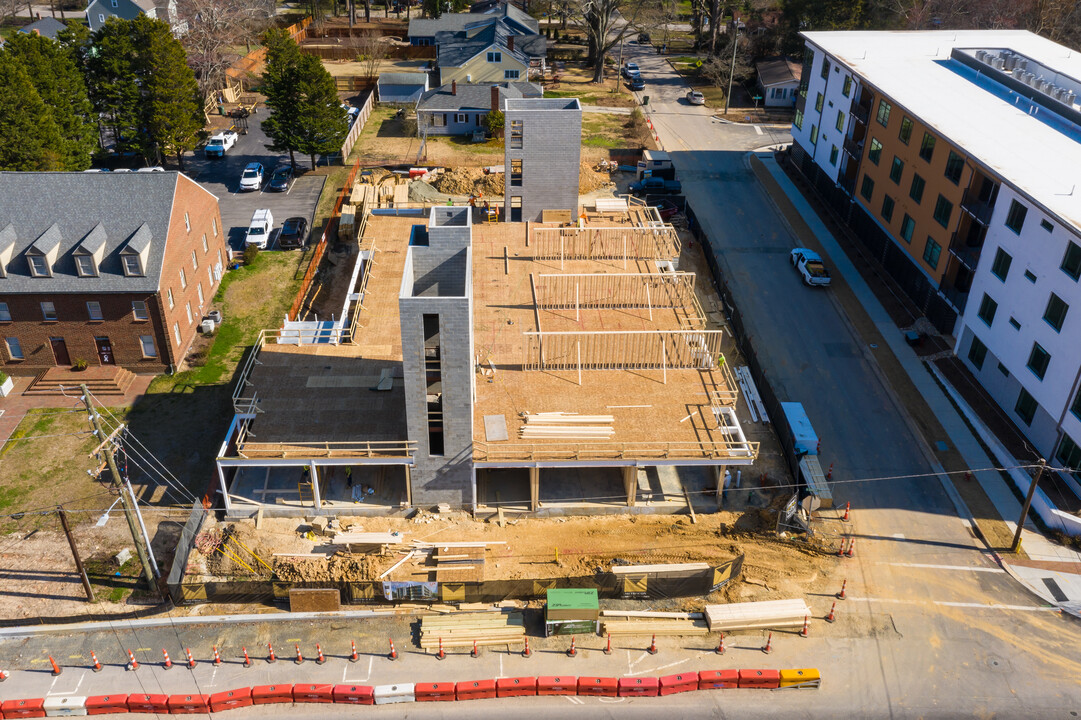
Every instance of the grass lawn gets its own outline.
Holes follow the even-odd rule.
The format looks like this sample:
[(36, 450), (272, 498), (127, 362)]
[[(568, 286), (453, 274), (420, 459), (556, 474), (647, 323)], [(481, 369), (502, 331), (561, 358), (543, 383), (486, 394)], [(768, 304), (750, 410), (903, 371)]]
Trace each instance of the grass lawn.
[(561, 98), (577, 97), (584, 104), (612, 107), (633, 107), (636, 103), (630, 90), (625, 87), (619, 88), (620, 79), (616, 76), (618, 71), (613, 67), (608, 68), (605, 81), (601, 83), (592, 83), (593, 71), (592, 67), (586, 67), (581, 63), (567, 63), (566, 68), (560, 75), (560, 83), (558, 88), (546, 89), (544, 97)]
[(582, 128), (582, 144), (586, 147), (609, 148), (627, 147), (635, 144), (632, 140), (634, 131), (626, 127), (630, 116), (622, 115), (589, 113), (583, 115)]

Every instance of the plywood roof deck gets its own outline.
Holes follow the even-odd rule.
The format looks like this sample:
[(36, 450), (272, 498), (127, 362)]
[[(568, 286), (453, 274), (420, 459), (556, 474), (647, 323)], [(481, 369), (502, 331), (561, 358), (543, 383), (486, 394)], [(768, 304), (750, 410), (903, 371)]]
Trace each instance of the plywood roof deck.
[[(362, 251), (373, 252), (371, 271), (353, 345), (264, 345), (249, 379), (262, 411), (251, 424), (248, 443), (260, 446), (296, 442), (406, 441), (407, 437), (401, 367), (402, 358), (398, 297), (412, 225), (424, 223), (425, 219), (370, 216), (360, 244)], [(392, 391), (372, 391), (385, 370), (394, 376)]]
[[(561, 270), (559, 261), (534, 260), (527, 244), (525, 224), (475, 225), (473, 235), (473, 274), (475, 349), (482, 366), (494, 365), (494, 376), (478, 377), (474, 424), (475, 460), (492, 462), (530, 451), (526, 446), (544, 446), (541, 453), (583, 445), (580, 457), (658, 458), (669, 452), (673, 456), (718, 457), (730, 437), (719, 430), (710, 399), (715, 391), (734, 391), (719, 370), (676, 369), (658, 370), (583, 370), (581, 386), (576, 371), (523, 371), (526, 339), (522, 332), (538, 330), (538, 320), (543, 331), (680, 330), (679, 313), (672, 309), (654, 309), (651, 322), (648, 309), (580, 308), (576, 319), (575, 310), (536, 310), (529, 275), (565, 273), (658, 273), (653, 260), (566, 260)], [(526, 444), (516, 436), (521, 425), (520, 413), (558, 412), (614, 416), (614, 433), (607, 443), (561, 439), (534, 440)], [(487, 415), (505, 415), (510, 438), (505, 442), (487, 443), (483, 418)], [(684, 248), (679, 267), (695, 270), (697, 248)], [(696, 290), (702, 306), (715, 307), (704, 294), (713, 292), (707, 281), (699, 279)], [(704, 329), (719, 330), (720, 326), (704, 318)]]

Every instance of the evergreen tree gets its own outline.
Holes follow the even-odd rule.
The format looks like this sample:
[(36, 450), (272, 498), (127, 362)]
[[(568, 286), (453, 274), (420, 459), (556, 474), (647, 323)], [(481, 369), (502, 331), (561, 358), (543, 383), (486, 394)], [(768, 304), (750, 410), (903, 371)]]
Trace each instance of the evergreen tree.
[(103, 27), (93, 34), (91, 43), (84, 55), (84, 72), (88, 90), (94, 108), (100, 115), (105, 126), (112, 131), (116, 151), (121, 152), (132, 148), (139, 122), (138, 117), (139, 112), (140, 92), (135, 64), (135, 46), (128, 21), (110, 17)]
[(157, 157), (159, 165), (162, 154), (174, 154), (181, 169), (184, 169), (183, 152), (193, 149), (198, 142), (204, 124), (199, 89), (192, 70), (187, 63), (186, 53), (165, 22), (151, 19), (141, 15), (133, 21), (140, 46), (146, 51), (143, 57), (142, 120), (145, 131), (142, 155), (147, 158)]
[(40, 97), (24, 67), (8, 52), (0, 52), (0, 169), (18, 171), (41, 171), (62, 169), (64, 142), (51, 110)]
[(75, 62), (73, 51), (50, 39), (36, 34), (18, 33), (3, 47), (26, 71), (40, 98), (51, 111), (63, 139), (61, 170), (84, 170), (90, 167), (91, 158), (97, 144), (97, 130), (92, 118), (92, 111), (83, 77)]
[(291, 166), (296, 167), (295, 150), (298, 146), (298, 131), (296, 126), (298, 94), (296, 90), (296, 70), (300, 55), (299, 47), (282, 29), (271, 29), (264, 36), (264, 45), (267, 49), (265, 68), (262, 78), (262, 92), (267, 98), (266, 105), (271, 111), (270, 117), (264, 120), (261, 126), (263, 131), (271, 140), (268, 149), (280, 152), (289, 151)]

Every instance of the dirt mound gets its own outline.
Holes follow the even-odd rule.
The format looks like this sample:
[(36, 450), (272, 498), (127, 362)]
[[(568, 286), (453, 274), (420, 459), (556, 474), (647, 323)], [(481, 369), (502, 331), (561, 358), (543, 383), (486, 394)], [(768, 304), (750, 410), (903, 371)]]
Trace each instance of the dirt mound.
[(452, 195), (467, 196), (474, 192), (476, 181), (482, 177), (482, 170), (470, 168), (452, 168), (442, 173), (432, 184), (440, 192)]
[(475, 191), (485, 196), (503, 196), (505, 192), (505, 177), (504, 173), (492, 173), (484, 175), (476, 181), (474, 186)]
[(439, 192), (428, 183), (421, 180), (415, 180), (409, 183), (409, 200), (415, 202), (446, 202), (451, 196)]
[(606, 185), (611, 184), (608, 173), (598, 172), (594, 171), (590, 164), (586, 161), (582, 161), (580, 166), (579, 185), (579, 194), (586, 194), (600, 189)]
[(340, 554), (327, 558), (280, 557), (275, 559), (274, 568), (276, 577), (285, 581), (301, 582), (314, 581), (362, 581), (376, 579), (386, 564), (375, 556), (369, 556), (346, 554)]

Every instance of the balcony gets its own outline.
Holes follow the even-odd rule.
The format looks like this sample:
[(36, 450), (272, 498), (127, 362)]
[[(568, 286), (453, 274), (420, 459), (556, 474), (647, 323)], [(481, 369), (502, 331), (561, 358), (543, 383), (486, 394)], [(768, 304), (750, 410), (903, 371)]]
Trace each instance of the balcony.
[(952, 286), (941, 290), (942, 295), (952, 304), (959, 314), (963, 314), (967, 304), (967, 300), (969, 295), (969, 291), (963, 291), (956, 287)]
[(854, 100), (851, 106), (850, 112), (853, 117), (864, 125), (868, 124), (869, 115), (871, 110), (870, 105), (863, 105), (858, 103)]
[(979, 222), (985, 226), (989, 224), (994, 209), (993, 205), (979, 198), (975, 193), (970, 190), (965, 190), (961, 204), (961, 208)]
[(954, 231), (949, 246), (949, 252), (958, 258), (970, 271), (975, 272), (982, 249), (984, 238), (986, 234), (986, 227), (976, 234), (978, 239), (974, 239), (969, 232), (962, 236), (960, 231)]
[(862, 139), (857, 140), (852, 138), (846, 138), (843, 143), (843, 149), (853, 158), (859, 160), (862, 156), (862, 152), (864, 145), (864, 140)]

